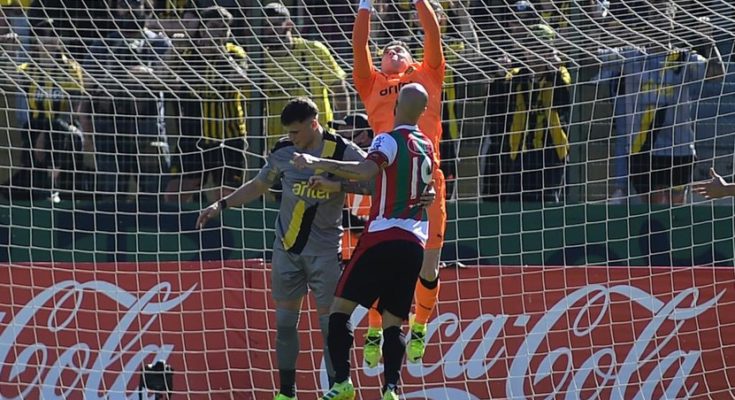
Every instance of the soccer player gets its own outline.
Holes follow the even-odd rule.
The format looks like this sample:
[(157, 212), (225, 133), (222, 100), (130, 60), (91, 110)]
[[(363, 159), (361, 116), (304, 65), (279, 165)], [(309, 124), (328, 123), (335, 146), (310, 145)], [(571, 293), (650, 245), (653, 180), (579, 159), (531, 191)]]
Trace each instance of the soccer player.
[[(417, 362), (424, 356), (426, 327), (438, 298), (439, 288), (438, 274), (441, 250), (443, 244), (446, 220), (445, 183), (444, 175), (439, 168), (439, 142), (442, 134), (441, 113), (442, 85), (444, 81), (445, 63), (441, 41), (440, 27), (434, 11), (425, 0), (413, 0), (424, 34), (424, 57), (421, 63), (414, 61), (406, 43), (393, 41), (385, 46), (379, 71), (374, 68), (369, 51), (368, 40), (370, 32), (371, 0), (361, 0), (353, 31), (354, 70), (353, 75), (355, 86), (366, 109), (371, 126), (375, 132), (384, 132), (392, 130), (394, 123), (394, 108), (400, 87), (410, 83), (420, 83), (429, 95), (427, 110), (418, 121), (419, 127), (432, 142), (435, 151), (433, 155), (435, 168), (433, 174), (438, 199), (429, 208), (429, 234), (419, 280), (416, 285), (416, 298), (415, 317), (411, 327), (411, 337), (407, 350), (409, 362)], [(369, 325), (364, 352), (365, 361), (370, 366), (377, 365), (380, 358), (380, 343), (382, 338), (380, 314), (373, 310), (369, 313)]]
[[(420, 199), (423, 192), (431, 190), (432, 172), (436, 168), (432, 141), (420, 131), (417, 125), (419, 118), (427, 108), (429, 94), (421, 85), (413, 83), (402, 87), (396, 107), (395, 127), (392, 131), (375, 136), (366, 160), (358, 162), (345, 162), (320, 158), (307, 154), (294, 154), (294, 164), (298, 167), (328, 172), (343, 178), (362, 181), (376, 179), (370, 217), (353, 257), (340, 278), (331, 309), (328, 341), (335, 371), (335, 383), (322, 400), (351, 400), (355, 398), (355, 391), (350, 378), (350, 352), (353, 342), (353, 332), (349, 317), (358, 304), (369, 308), (377, 299), (382, 318), (385, 339), (383, 345), (385, 354), (383, 400), (398, 399), (397, 388), (406, 345), (401, 325), (408, 318), (416, 282), (422, 264), (429, 226), (426, 213)], [(319, 188), (321, 178), (311, 179), (312, 187)]]
[(281, 121), (288, 135), (279, 141), (268, 156), (265, 164), (254, 178), (248, 181), (231, 194), (202, 211), (196, 225), (201, 228), (209, 219), (216, 217), (225, 208), (238, 206), (251, 202), (265, 193), (275, 182), (281, 182), (284, 189), (276, 226), (276, 239), (273, 247), (271, 292), (276, 304), (276, 349), (280, 379), (280, 392), (276, 395), (275, 400), (291, 400), (296, 398), (295, 390), (296, 362), (299, 351), (299, 340), (297, 328), (302, 301), (308, 289), (312, 290), (317, 304), (320, 326), (324, 340), (324, 355), (330, 380), (333, 375), (327, 344), (327, 331), (329, 324), (329, 310), (340, 273), (339, 258), (342, 213), (345, 197), (343, 193), (330, 193), (324, 190), (309, 187), (308, 181), (314, 172), (297, 168), (291, 161), (294, 153), (299, 152), (332, 159), (356, 161), (364, 160), (364, 152), (352, 143), (337, 135), (328, 132), (318, 123), (318, 108), (312, 100), (305, 98), (295, 98), (286, 104), (281, 115)]

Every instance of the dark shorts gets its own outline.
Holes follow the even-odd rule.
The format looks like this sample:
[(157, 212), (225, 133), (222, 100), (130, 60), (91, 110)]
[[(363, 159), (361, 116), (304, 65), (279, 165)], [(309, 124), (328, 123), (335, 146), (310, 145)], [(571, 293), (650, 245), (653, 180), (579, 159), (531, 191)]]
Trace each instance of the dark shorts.
[(421, 245), (414, 241), (404, 240), (388, 240), (375, 243), (371, 243), (373, 236), (382, 232), (367, 234), (363, 234), (350, 262), (344, 270), (337, 286), (336, 296), (355, 302), (367, 308), (371, 307), (376, 299), (380, 299), (378, 305), (378, 312), (387, 311), (400, 318), (407, 319), (412, 305), (416, 283), (422, 266), (424, 249)]
[(180, 168), (184, 179), (198, 179), (201, 187), (210, 173), (215, 184), (233, 187), (238, 187), (242, 184), (246, 171), (246, 158), (244, 152), (244, 139), (238, 138), (236, 139), (229, 139), (224, 142), (224, 147), (218, 144), (206, 144), (203, 140), (199, 142), (199, 147), (195, 150), (180, 155)]
[(638, 194), (644, 194), (649, 193), (654, 190), (673, 188), (691, 183), (692, 179), (692, 172), (695, 159), (693, 156), (675, 156), (671, 157), (663, 156), (656, 156), (646, 152), (634, 154), (630, 158), (630, 178), (634, 188)]

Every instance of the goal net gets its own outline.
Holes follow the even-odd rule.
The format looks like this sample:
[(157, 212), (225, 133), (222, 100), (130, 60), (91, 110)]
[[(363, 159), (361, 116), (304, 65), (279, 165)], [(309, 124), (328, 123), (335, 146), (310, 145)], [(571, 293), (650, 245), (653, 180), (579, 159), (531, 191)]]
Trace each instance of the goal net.
[[(201, 228), (195, 226), (200, 210), (255, 177), (284, 131), (279, 114), (290, 97), (308, 96), (318, 104), (320, 124), (365, 146), (373, 133), (363, 123), (364, 107), (353, 82), (352, 32), (357, 1), (287, 0), (283, 2), (222, 0), (0, 0), (0, 399), (128, 399), (166, 397), (197, 399), (272, 399), (279, 387), (270, 264), (280, 193), (294, 188), (277, 187), (243, 207), (233, 207)], [(711, 167), (728, 182), (733, 178), (735, 116), (731, 62), (735, 6), (726, 0), (545, 1), (446, 0), (429, 2), (439, 19), (446, 69), (442, 100), (441, 167), (447, 179), (447, 226), (439, 302), (428, 329), (424, 362), (404, 366), (400, 395), (406, 399), (575, 398), (635, 399), (730, 398), (735, 379), (735, 322), (733, 205), (731, 198), (711, 200), (692, 190), (692, 182), (709, 181)], [(422, 28), (411, 0), (373, 0), (369, 49), (378, 68), (385, 45), (402, 40), (419, 62), (424, 52)], [(299, 324), (300, 352), (296, 385), (299, 398), (319, 397), (328, 387), (315, 302), (307, 295)], [(352, 376), (360, 398), (379, 398), (383, 368), (363, 366), (362, 349), (367, 310), (359, 308), (353, 316), (355, 339)], [(348, 257), (360, 230), (358, 204), (345, 206), (343, 256)]]

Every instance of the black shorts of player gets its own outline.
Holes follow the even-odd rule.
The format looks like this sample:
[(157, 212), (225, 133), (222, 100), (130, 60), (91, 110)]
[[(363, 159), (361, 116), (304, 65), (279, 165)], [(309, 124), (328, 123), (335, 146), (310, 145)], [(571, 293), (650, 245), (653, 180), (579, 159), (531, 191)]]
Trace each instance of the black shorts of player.
[(378, 298), (378, 312), (387, 311), (396, 316), (407, 320), (413, 300), (415, 287), (423, 260), (423, 247), (414, 241), (402, 240), (391, 240), (379, 242), (373, 245), (365, 245), (362, 236), (350, 262), (345, 268), (338, 284), (335, 296), (353, 301), (367, 308), (371, 307)]
[(180, 157), (181, 169), (184, 179), (198, 179), (201, 186), (205, 183), (210, 173), (215, 185), (221, 185), (238, 188), (242, 183), (246, 172), (246, 158), (244, 152), (244, 138), (233, 138), (225, 140), (224, 146), (220, 146), (220, 141), (212, 141), (208, 142), (203, 139), (199, 140), (194, 150), (183, 149)]
[(695, 159), (693, 156), (672, 156), (674, 157), (652, 155), (647, 152), (633, 154), (630, 158), (630, 178), (634, 188), (638, 194), (642, 194), (649, 193), (653, 190), (658, 190), (672, 188), (689, 184), (692, 180), (692, 172)]

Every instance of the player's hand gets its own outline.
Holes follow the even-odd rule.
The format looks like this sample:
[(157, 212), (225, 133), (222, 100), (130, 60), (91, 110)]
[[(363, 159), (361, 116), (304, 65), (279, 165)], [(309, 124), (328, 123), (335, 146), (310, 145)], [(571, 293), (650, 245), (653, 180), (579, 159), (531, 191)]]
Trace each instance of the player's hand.
[(302, 153), (294, 153), (291, 163), (298, 169), (304, 169), (306, 168), (315, 169), (319, 159), (311, 155)]
[(435, 201), (436, 197), (436, 192), (434, 186), (434, 181), (432, 180), (427, 186), (424, 191), (420, 197), (420, 204), (424, 207), (428, 207)]
[(693, 184), (693, 191), (703, 196), (707, 199), (721, 198), (733, 194), (733, 189), (732, 185), (727, 183), (722, 177), (715, 172), (714, 168), (710, 168), (710, 175), (712, 179), (705, 181), (698, 182)]
[(340, 181), (333, 180), (320, 175), (314, 175), (309, 178), (308, 183), (309, 188), (316, 190), (321, 190), (325, 192), (332, 193), (340, 192), (342, 188), (342, 185)]
[(196, 223), (196, 227), (199, 229), (203, 228), (210, 219), (215, 218), (221, 213), (219, 202), (215, 202), (203, 210), (201, 212), (197, 219)]

